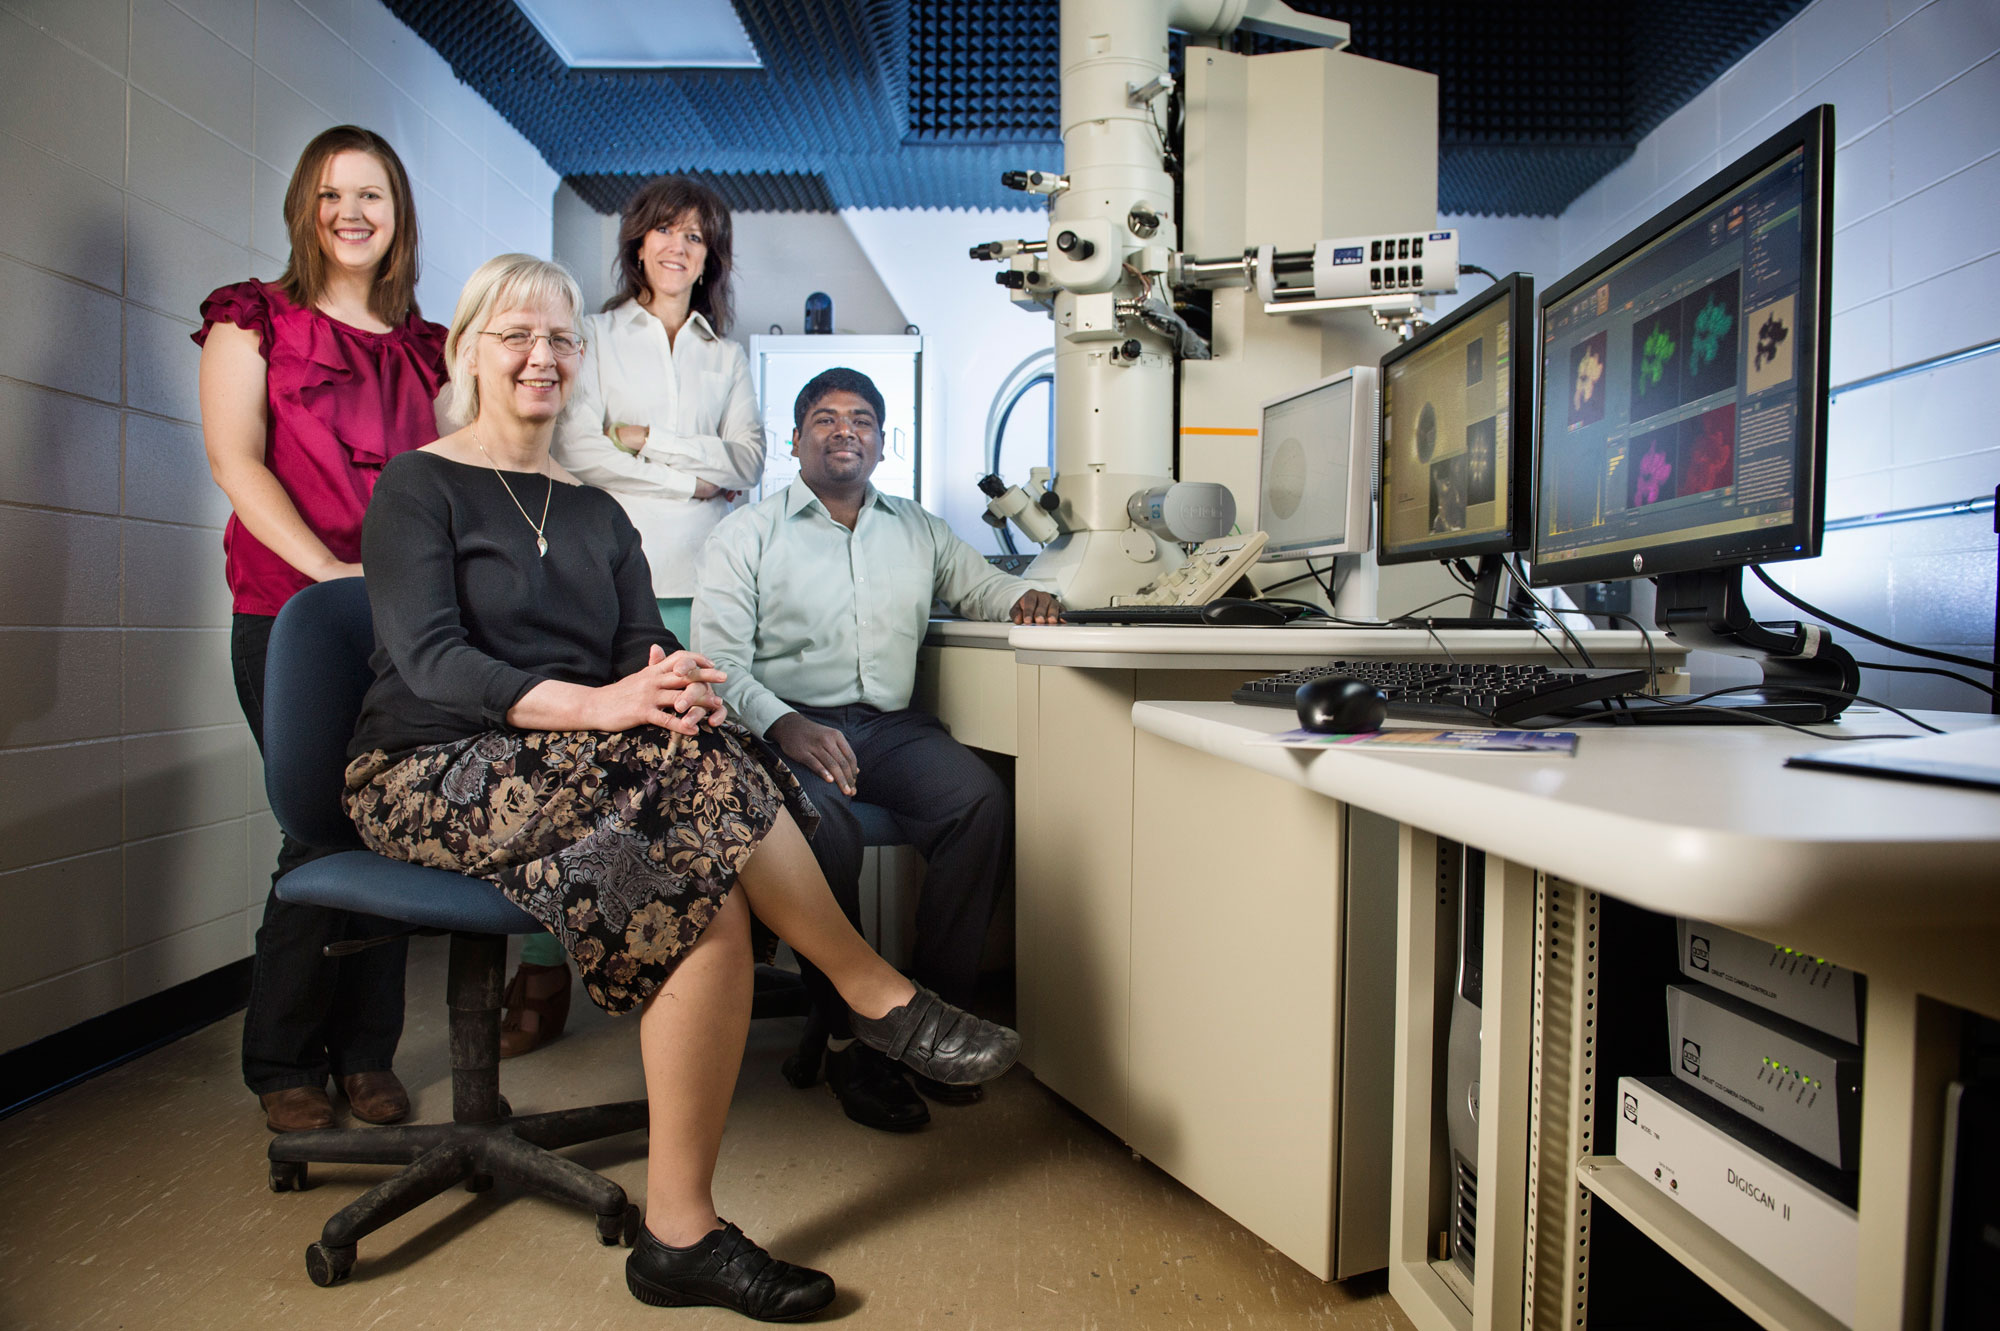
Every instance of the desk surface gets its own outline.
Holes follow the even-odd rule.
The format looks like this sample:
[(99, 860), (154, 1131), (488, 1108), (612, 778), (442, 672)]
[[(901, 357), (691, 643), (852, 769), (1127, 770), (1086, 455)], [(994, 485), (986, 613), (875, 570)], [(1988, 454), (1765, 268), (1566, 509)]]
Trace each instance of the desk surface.
[[(1217, 703), (1138, 703), (1132, 708), (1135, 727), (1663, 913), (1697, 916), (1764, 936), (1831, 911), (1858, 923), (2000, 925), (2000, 794), (1784, 767), (1788, 755), (1834, 742), (1769, 726), (1595, 729), (1582, 725), (1575, 756), (1383, 752), (1359, 749), (1311, 752), (1247, 744), (1246, 738), (1294, 726), (1290, 712)], [(1921, 733), (1897, 717), (1856, 708), (1829, 730), (1883, 736)], [(1923, 713), (1926, 720), (1953, 730), (1994, 723), (1993, 718), (1961, 713)]]
[[(933, 619), (926, 641), (934, 645), (1013, 649), (1022, 663), (1094, 668), (1281, 669), (1348, 656), (1548, 662), (1553, 658), (1551, 640), (1569, 648), (1562, 636), (1551, 631), (1547, 638), (1526, 630), (1413, 630), (1320, 628), (1297, 623), (1280, 627), (1034, 625)], [(1600, 664), (1643, 665), (1648, 661), (1643, 639), (1636, 632), (1592, 630), (1577, 635)], [(1662, 667), (1677, 667), (1687, 654), (1685, 648), (1655, 633), (1652, 651)]]

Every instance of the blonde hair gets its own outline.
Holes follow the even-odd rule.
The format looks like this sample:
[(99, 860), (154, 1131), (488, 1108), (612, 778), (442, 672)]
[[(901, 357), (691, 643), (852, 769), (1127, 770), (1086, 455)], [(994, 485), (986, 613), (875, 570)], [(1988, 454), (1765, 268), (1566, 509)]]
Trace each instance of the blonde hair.
[(476, 337), (496, 309), (518, 306), (567, 303), (573, 320), (581, 320), (583, 297), (578, 283), (563, 265), (520, 252), (496, 256), (480, 266), (468, 281), (457, 302), (444, 350), (452, 389), (448, 412), (459, 425), (467, 425), (479, 415), (478, 382), (466, 355), (468, 337)]

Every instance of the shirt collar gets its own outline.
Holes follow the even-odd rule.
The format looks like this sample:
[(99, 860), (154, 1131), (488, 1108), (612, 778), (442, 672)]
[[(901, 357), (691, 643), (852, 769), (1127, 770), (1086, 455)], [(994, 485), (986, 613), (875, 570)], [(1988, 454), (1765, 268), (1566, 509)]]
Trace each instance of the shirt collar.
[[(831, 518), (830, 512), (809, 485), (800, 477), (795, 477), (785, 492), (784, 513), (786, 517), (793, 517), (805, 509), (816, 506)], [(887, 508), (887, 497), (874, 487), (871, 481), (865, 492), (861, 507), (880, 506)]]
[[(613, 315), (627, 323), (636, 325), (642, 321), (649, 321), (657, 325), (658, 321), (635, 299), (629, 299), (613, 311)], [(685, 327), (694, 329), (704, 341), (716, 341), (720, 338), (700, 311), (691, 311)]]

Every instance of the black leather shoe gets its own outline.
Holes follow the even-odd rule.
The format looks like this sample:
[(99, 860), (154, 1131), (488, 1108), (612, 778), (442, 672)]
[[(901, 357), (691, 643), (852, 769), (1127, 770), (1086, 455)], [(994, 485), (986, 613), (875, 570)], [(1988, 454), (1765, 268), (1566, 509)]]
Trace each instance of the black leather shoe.
[(851, 1012), (851, 1023), (856, 1039), (915, 1072), (952, 1086), (977, 1085), (997, 1078), (1011, 1067), (1018, 1056), (1020, 1039), (1015, 1031), (966, 1012), (919, 984), (911, 1000), (876, 1020)]
[(912, 1132), (930, 1122), (930, 1110), (911, 1086), (902, 1069), (879, 1054), (857, 1043), (843, 1050), (828, 1052), (825, 1065), (828, 1084), (849, 1118), (866, 1127), (889, 1132)]
[(634, 1297), (651, 1306), (718, 1306), (761, 1321), (796, 1321), (824, 1310), (835, 1298), (835, 1283), (827, 1274), (774, 1259), (734, 1225), (724, 1222), (723, 1227), (709, 1233), (700, 1242), (685, 1248), (669, 1247), (643, 1227), (627, 1262), (627, 1284)]
[(978, 1103), (984, 1099), (984, 1088), (979, 1085), (952, 1085), (911, 1072), (907, 1077), (913, 1087), (926, 1098), (937, 1103), (952, 1106), (962, 1106)]

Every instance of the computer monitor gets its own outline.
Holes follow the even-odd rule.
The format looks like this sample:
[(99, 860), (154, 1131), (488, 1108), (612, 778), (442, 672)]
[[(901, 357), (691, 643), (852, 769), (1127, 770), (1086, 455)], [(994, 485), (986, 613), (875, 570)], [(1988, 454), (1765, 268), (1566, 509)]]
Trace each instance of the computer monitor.
[(1376, 368), (1360, 365), (1262, 403), (1260, 422), (1260, 470), (1258, 527), (1269, 537), (1262, 559), (1269, 561), (1363, 553), (1371, 548), (1370, 512), (1373, 472)]
[(1687, 645), (1757, 659), (1765, 667), (1767, 714), (1815, 721), (1837, 715), (1845, 701), (1782, 686), (1853, 692), (1859, 677), (1848, 654), (1803, 625), (1757, 625), (1741, 605), (1741, 566), (1818, 555), (1823, 525), (1834, 139), (1831, 105), (1807, 113), (1544, 292), (1542, 302), (1540, 423), (1531, 579), (1537, 586), (1647, 576), (1656, 580), (1658, 624)]
[(1502, 554), (1527, 548), (1532, 477), (1531, 419), (1534, 312), (1532, 278), (1515, 272), (1381, 358), (1378, 562), (1385, 564), (1477, 558), (1473, 618), (1491, 620), (1498, 610)]

